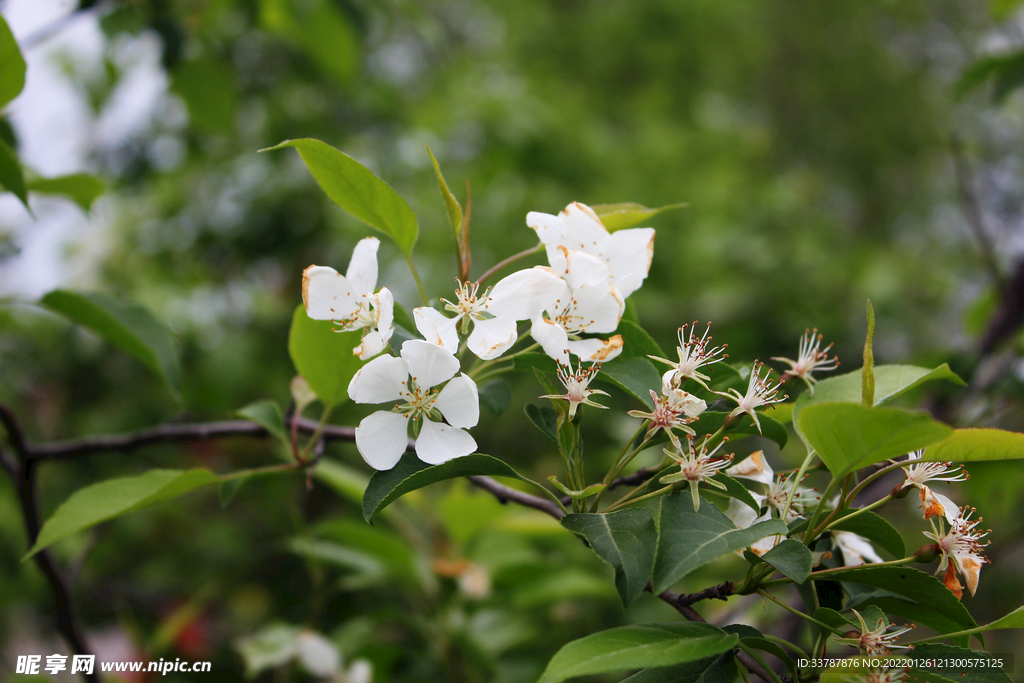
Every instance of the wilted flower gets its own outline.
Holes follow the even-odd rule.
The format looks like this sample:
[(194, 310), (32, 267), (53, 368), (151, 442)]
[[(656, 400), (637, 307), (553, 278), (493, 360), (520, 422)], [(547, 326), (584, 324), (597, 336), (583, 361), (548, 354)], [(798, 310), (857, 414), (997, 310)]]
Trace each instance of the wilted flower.
[(569, 412), (569, 420), (573, 419), (578, 406), (582, 404), (593, 406), (598, 408), (607, 409), (607, 407), (590, 400), (590, 396), (594, 394), (608, 395), (606, 391), (589, 389), (589, 384), (601, 367), (599, 362), (585, 369), (581, 360), (577, 370), (573, 372), (571, 365), (558, 365), (557, 372), (558, 377), (567, 390), (567, 395), (545, 395), (540, 398), (559, 399), (568, 401), (570, 405)]
[[(356, 403), (381, 403), (397, 401), (392, 411), (380, 410), (364, 418), (354, 432), (356, 445), (363, 458), (373, 469), (386, 470), (393, 468), (407, 449), (409, 424), (415, 422), (420, 428), (415, 444), (418, 458), (430, 464), (438, 464), (472, 453), (476, 448), (476, 441), (463, 429), (475, 426), (479, 418), (479, 402), (476, 383), (465, 374), (455, 377), (460, 362), (442, 347), (420, 340), (409, 340), (403, 344), (400, 357), (382, 356), (373, 360), (360, 369), (352, 379), (348, 388), (349, 397)], [(440, 390), (431, 388), (447, 382)]]
[(979, 532), (974, 529), (983, 521), (980, 517), (976, 520), (970, 519), (976, 509), (963, 506), (959, 511), (948, 531), (944, 531), (944, 526), (941, 517), (937, 527), (932, 519), (933, 532), (923, 532), (925, 536), (935, 541), (941, 553), (941, 561), (936, 573), (945, 572), (943, 580), (948, 589), (959, 598), (963, 595), (962, 587), (956, 576), (957, 570), (964, 576), (972, 596), (976, 593), (981, 567), (988, 560), (980, 553), (989, 543), (981, 541), (990, 531)]
[[(898, 489), (902, 490), (913, 486), (919, 489), (923, 515), (926, 520), (937, 515), (944, 516), (951, 526), (958, 516), (958, 507), (952, 500), (931, 490), (925, 483), (932, 481), (958, 482), (969, 479), (968, 473), (959, 465), (954, 467), (951, 463), (933, 462), (921, 462), (902, 467), (907, 478)], [(919, 460), (923, 455), (922, 449), (908, 453), (908, 462)]]
[(759, 431), (763, 433), (755, 409), (760, 406), (773, 404), (789, 399), (787, 394), (778, 399), (777, 394), (780, 386), (778, 382), (773, 385), (766, 372), (764, 379), (759, 375), (763, 364), (755, 360), (751, 371), (746, 395), (741, 395), (736, 389), (728, 388), (729, 393), (721, 392), (714, 392), (737, 401), (737, 406), (728, 416), (732, 418), (744, 413), (750, 414)]
[[(788, 363), (792, 367), (784, 374), (793, 377), (798, 377), (806, 383), (813, 395), (813, 384), (817, 381), (811, 374), (816, 371), (828, 371), (836, 369), (839, 364), (838, 357), (828, 358), (828, 352), (832, 347), (832, 343), (820, 350), (822, 335), (815, 329), (806, 331), (800, 342), (798, 357), (796, 361), (780, 357), (773, 357), (773, 359)], [(783, 376), (783, 381), (787, 378)]]
[(697, 419), (707, 408), (706, 402), (702, 399), (670, 385), (663, 385), (661, 396), (650, 389), (650, 393), (654, 406), (651, 412), (635, 410), (629, 411), (628, 415), (651, 421), (648, 427), (648, 438), (652, 438), (659, 430), (664, 430), (677, 450), (681, 452), (683, 449), (678, 437), (673, 431), (677, 429), (691, 436), (695, 435), (694, 430), (686, 425)]
[(663, 378), (663, 382), (669, 382), (678, 386), (684, 378), (690, 378), (707, 388), (706, 382), (710, 380), (709, 376), (699, 372), (699, 368), (719, 362), (729, 356), (723, 353), (727, 345), (709, 348), (712, 338), (708, 336), (710, 329), (710, 322), (699, 339), (695, 337), (696, 320), (690, 328), (689, 338), (686, 338), (686, 324), (679, 328), (678, 333), (679, 344), (676, 349), (680, 361), (676, 362), (654, 356), (647, 356), (652, 359), (671, 366), (672, 370), (668, 371)]
[(898, 637), (913, 630), (913, 626), (900, 627), (887, 623), (884, 618), (878, 619), (874, 627), (869, 629), (863, 617), (856, 609), (852, 610), (859, 623), (859, 632), (853, 637), (833, 639), (837, 642), (857, 647), (862, 654), (872, 655), (876, 656), (889, 654), (890, 649), (911, 649), (910, 646), (896, 645), (895, 642)]
[(725, 445), (724, 441), (708, 453), (706, 440), (698, 451), (693, 448), (691, 443), (684, 454), (668, 449), (664, 449), (665, 453), (673, 459), (680, 467), (680, 471), (661, 477), (660, 482), (664, 484), (673, 484), (685, 481), (689, 483), (693, 499), (694, 511), (700, 510), (699, 484), (702, 482), (720, 489), (726, 489), (725, 485), (711, 478), (721, 470), (727, 467), (733, 458), (732, 454), (719, 456), (715, 454)]
[(374, 294), (378, 272), (376, 256), (380, 241), (372, 236), (358, 242), (353, 252), (346, 274), (342, 275), (330, 267), (311, 265), (303, 271), (302, 289), (303, 301), (308, 317), (317, 320), (330, 320), (341, 326), (337, 331), (363, 330), (363, 342), (352, 350), (364, 361), (378, 354), (387, 346), (393, 332), (393, 296), (387, 288), (381, 288), (380, 292)]

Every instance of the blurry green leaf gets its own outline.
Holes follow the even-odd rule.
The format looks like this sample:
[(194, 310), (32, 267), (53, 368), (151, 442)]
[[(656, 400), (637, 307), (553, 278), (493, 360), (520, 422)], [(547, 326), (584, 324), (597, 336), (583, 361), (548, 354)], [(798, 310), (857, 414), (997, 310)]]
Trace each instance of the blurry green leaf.
[(152, 470), (142, 475), (113, 479), (88, 486), (77, 491), (61, 504), (43, 526), (31, 550), (24, 556), (23, 560), (43, 549), (73, 534), (119, 516), (180, 497), (196, 489), (218, 482), (218, 477), (208, 470), (196, 468), (187, 471), (177, 470)]
[(236, 641), (235, 646), (245, 664), (246, 669), (245, 676), (250, 680), (265, 670), (282, 666), (298, 655), (299, 649), (298, 637), (301, 629), (293, 626), (280, 624), (269, 626), (254, 634)]
[(770, 520), (758, 523), (746, 529), (739, 529), (714, 505), (701, 505), (699, 512), (694, 512), (691, 495), (674, 492), (661, 497), (658, 515), (660, 537), (653, 575), (653, 594), (659, 594), (694, 570), (728, 553), (745, 548), (764, 537), (779, 534), (785, 535), (788, 531), (787, 525), (780, 520)]
[[(948, 663), (948, 666), (929, 668), (911, 668), (909, 680), (914, 683), (1011, 683), (1011, 679), (1003, 668), (1011, 663), (1005, 660), (1001, 665), (991, 661), (993, 657), (987, 653), (945, 644), (924, 644), (916, 647), (912, 652), (913, 659), (917, 662), (932, 661), (939, 663)], [(965, 660), (974, 660), (974, 666), (966, 664)]]
[(6, 21), (0, 15), (0, 110), (16, 97), (23, 89), (25, 82), (26, 64), (16, 41)]
[(858, 626), (842, 616), (838, 611), (827, 608), (817, 608), (813, 614), (813, 618), (827, 624), (838, 631), (845, 632)]
[(379, 560), (366, 553), (360, 551), (332, 541), (301, 538), (291, 538), (287, 543), (288, 549), (295, 553), (313, 558), (363, 574), (378, 575), (384, 576), (385, 572), (385, 567)]
[(969, 462), (1018, 459), (1024, 458), (1024, 434), (994, 429), (969, 428), (954, 430), (950, 437), (925, 449), (922, 460), (927, 461), (952, 462)]
[(480, 404), (498, 417), (506, 411), (511, 403), (512, 393), (510, 385), (504, 380), (500, 378), (496, 378), (478, 387)]
[(527, 404), (524, 408), (524, 412), (534, 425), (557, 445), (558, 441), (557, 423), (558, 417), (556, 412), (552, 409), (546, 406), (537, 406), (533, 404)]
[(555, 373), (557, 369), (556, 363), (551, 357), (541, 353), (524, 353), (516, 356), (513, 360), (513, 369), (516, 371), (528, 371), (539, 370), (543, 372)]
[(321, 458), (314, 470), (314, 477), (332, 489), (343, 498), (356, 505), (360, 505), (369, 479), (364, 473), (329, 458)]
[(369, 523), (377, 513), (398, 498), (406, 493), (440, 481), (467, 476), (482, 475), (508, 477), (531, 483), (507, 464), (491, 456), (478, 453), (456, 458), (439, 465), (429, 465), (418, 459), (414, 453), (406, 453), (395, 467), (390, 470), (376, 472), (369, 480), (362, 501), (362, 509), (364, 517)]
[(651, 575), (658, 538), (652, 511), (640, 508), (634, 508), (606, 514), (569, 514), (561, 520), (561, 524), (567, 529), (584, 537), (598, 556), (615, 569), (615, 584), (623, 604), (628, 607), (643, 591)]
[(456, 243), (459, 244), (463, 225), (463, 211), (461, 205), (451, 192), (442, 174), (438, 163), (428, 146), (427, 151), (432, 163), (437, 179), (441, 196), (445, 204), (447, 210), (450, 223)]
[(348, 332), (333, 332), (331, 321), (320, 321), (309, 318), (303, 305), (298, 305), (294, 313), (289, 335), (288, 350), (297, 372), (305, 378), (309, 386), (325, 405), (336, 405), (346, 400), (348, 384), (364, 363), (351, 351), (361, 343), (362, 336), (359, 330)]
[(870, 298), (867, 302), (867, 334), (863, 353), (862, 380), (862, 404), (869, 407), (875, 405), (875, 383), (873, 349), (873, 341), (875, 329), (875, 317)]
[(335, 2), (328, 0), (307, 0), (303, 2), (295, 2), (291, 0), (260, 0), (260, 20), (264, 27), (296, 44), (325, 72), (342, 85), (349, 85), (355, 77), (358, 65), (359, 49), (356, 35), (348, 19)]
[(570, 567), (557, 571), (545, 572), (537, 579), (515, 587), (513, 601), (517, 608), (524, 609), (535, 607), (549, 607), (556, 602), (575, 599), (594, 600), (617, 600), (615, 591), (607, 579)]
[(1007, 54), (983, 57), (968, 66), (954, 86), (954, 95), (958, 100), (972, 90), (989, 82), (993, 83), (992, 100), (999, 104), (1010, 92), (1024, 84), (1024, 51), (1015, 51)]
[(634, 226), (664, 211), (687, 207), (688, 203), (678, 203), (656, 208), (649, 208), (637, 203), (611, 204), (595, 205), (591, 207), (600, 218), (602, 222), (610, 232)]
[(865, 406), (849, 403), (824, 403), (811, 405), (802, 410), (799, 417), (799, 426), (809, 444), (813, 447), (834, 476), (839, 477), (866, 466), (899, 456), (942, 440), (952, 434), (952, 429), (924, 415), (891, 408)]
[(638, 324), (625, 320), (621, 320), (616, 331), (623, 339), (622, 351), (618, 359), (611, 361), (613, 363), (618, 360), (651, 355), (665, 357), (665, 354), (655, 340)]
[(267, 399), (250, 404), (238, 410), (236, 414), (260, 425), (271, 434), (284, 442), (289, 444), (290, 438), (286, 432), (282, 412), (279, 406), (275, 401)]
[(793, 539), (787, 539), (773, 548), (768, 552), (761, 556), (761, 559), (798, 584), (802, 584), (807, 578), (811, 570), (813, 559), (811, 553), (804, 544)]
[[(746, 505), (753, 510), (759, 512), (760, 506), (752, 496), (747, 488), (737, 480), (721, 472), (712, 477), (715, 481), (719, 482), (725, 486), (725, 491), (729, 496), (738, 500)], [(709, 487), (709, 491), (715, 490)]]
[(391, 577), (409, 585), (416, 586), (420, 584), (418, 561), (411, 546), (399, 536), (379, 526), (375, 527), (349, 519), (334, 519), (317, 525), (313, 531), (317, 538), (331, 540), (335, 545), (339, 544), (368, 556), (385, 568)]
[(26, 184), (20, 162), (14, 150), (4, 141), (0, 138), (0, 186), (16, 195), (24, 206), (28, 208)]
[(650, 394), (651, 390), (660, 395), (662, 381), (661, 377), (651, 362), (647, 358), (635, 357), (634, 358), (616, 359), (602, 366), (598, 378), (612, 383), (640, 400), (649, 408), (653, 408), (654, 404)]
[(96, 293), (81, 293), (64, 290), (52, 290), (39, 301), (41, 305), (79, 325), (86, 327), (120, 348), (144, 364), (164, 380), (177, 399), (178, 395), (179, 362), (173, 334), (149, 309), (138, 304), (122, 302), (104, 294)]
[(39, 178), (28, 181), (26, 185), (28, 191), (38, 193), (62, 195), (72, 200), (85, 211), (89, 211), (94, 201), (105, 192), (107, 188), (105, 183), (95, 176), (84, 173), (76, 173), (67, 175), (49, 178)]
[(238, 492), (249, 478), (246, 477), (239, 477), (222, 481), (218, 489), (218, 497), (221, 509), (226, 509)]
[(321, 188), (336, 203), (352, 215), (393, 238), (405, 256), (410, 256), (418, 235), (418, 226), (415, 214), (404, 199), (386, 183), (353, 158), (318, 140), (310, 139), (285, 141), (264, 151), (293, 147), (297, 150)]
[[(762, 431), (759, 431), (750, 415), (742, 414), (730, 427), (727, 433), (730, 437), (737, 434), (746, 435), (761, 435), (776, 442), (780, 448), (785, 446), (788, 440), (788, 433), (785, 426), (766, 413), (758, 413), (758, 417)], [(730, 413), (709, 410), (702, 413), (698, 419), (689, 425), (698, 434), (713, 434), (719, 430)]]
[(732, 649), (739, 641), (739, 637), (707, 624), (693, 623), (668, 623), (624, 626), (592, 634), (564, 646), (553, 656), (538, 683), (557, 683), (578, 676), (645, 667), (660, 667), (698, 660)]
[(231, 132), (235, 127), (235, 113), (237, 106), (235, 74), (219, 62), (208, 58), (179, 62), (171, 75), (171, 89), (182, 97), (188, 107), (190, 118), (197, 127), (223, 133)]

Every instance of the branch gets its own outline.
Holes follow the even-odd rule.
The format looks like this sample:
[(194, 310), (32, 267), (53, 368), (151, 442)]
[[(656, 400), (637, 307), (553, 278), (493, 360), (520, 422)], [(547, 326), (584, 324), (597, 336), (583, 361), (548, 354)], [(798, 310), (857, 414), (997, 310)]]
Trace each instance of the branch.
[(553, 501), (534, 496), (503, 485), (488, 476), (469, 476), (468, 479), (475, 485), (493, 494), (500, 502), (504, 504), (510, 501), (544, 512), (558, 521), (566, 515)]

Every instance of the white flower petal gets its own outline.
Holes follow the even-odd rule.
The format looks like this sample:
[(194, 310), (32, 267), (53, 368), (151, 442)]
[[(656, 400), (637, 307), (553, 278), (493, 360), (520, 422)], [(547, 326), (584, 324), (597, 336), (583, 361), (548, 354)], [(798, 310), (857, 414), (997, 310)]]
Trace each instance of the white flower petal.
[(532, 324), (531, 335), (541, 346), (545, 353), (564, 366), (570, 363), (568, 345), (569, 341), (565, 329), (550, 320), (539, 317), (533, 320)]
[(546, 247), (547, 254), (551, 268), (554, 274), (563, 279), (574, 289), (583, 285), (593, 285), (611, 280), (612, 272), (608, 265), (599, 257), (582, 251), (569, 249), (563, 245), (556, 245)]
[(570, 353), (579, 357), (584, 362), (607, 362), (618, 356), (622, 352), (623, 342), (621, 335), (615, 335), (606, 341), (599, 339), (588, 339), (576, 341), (571, 340), (567, 342)]
[[(757, 522), (770, 517), (766, 515), (763, 519), (759, 519), (758, 512), (739, 500), (734, 498), (730, 498), (729, 506), (724, 513), (733, 523), (738, 529), (744, 529), (748, 528)], [(763, 502), (764, 496), (751, 492), (751, 495), (759, 505)]]
[(476, 443), (472, 436), (462, 429), (448, 425), (436, 423), (424, 418), (420, 433), (416, 443), (416, 453), (421, 460), (429, 464), (435, 465), (443, 463), (455, 458), (471, 454), (476, 450)]
[(517, 324), (515, 318), (502, 316), (484, 320), (477, 320), (473, 330), (468, 339), (468, 346), (473, 353), (483, 360), (491, 360), (500, 356), (517, 341)]
[(648, 274), (653, 256), (653, 247), (655, 232), (653, 228), (634, 228), (614, 232), (604, 246), (601, 255), (612, 271), (612, 280), (619, 290), (623, 298), (628, 298), (642, 283)]
[(508, 316), (516, 320), (528, 320), (537, 316), (549, 306), (564, 290), (564, 282), (548, 268), (535, 267), (516, 272), (498, 282), (491, 291), (487, 311), (496, 316)]
[(371, 662), (365, 659), (357, 659), (352, 662), (345, 675), (344, 683), (373, 683), (373, 668)]
[(353, 348), (353, 353), (358, 356), (361, 360), (367, 360), (372, 358), (382, 352), (387, 347), (387, 340), (385, 340), (379, 331), (375, 330), (363, 336), (361, 344)]
[(359, 311), (358, 295), (351, 283), (345, 277), (331, 267), (311, 265), (303, 271), (302, 288), (303, 302), (309, 317), (316, 320), (339, 320), (352, 316)]
[(961, 572), (966, 579), (968, 588), (973, 596), (976, 592), (980, 576), (980, 571), (982, 564), (988, 561), (978, 555), (971, 553), (953, 553)]
[(413, 310), (414, 319), (417, 329), (426, 341), (444, 348), (453, 354), (457, 352), (459, 343), (457, 326), (459, 318), (451, 319), (434, 309), (429, 307), (420, 307)]
[(336, 645), (321, 634), (307, 630), (300, 632), (297, 639), (298, 659), (303, 668), (309, 673), (321, 678), (326, 678), (338, 672), (341, 667), (341, 656)]
[(594, 211), (588, 206), (579, 202), (572, 202), (558, 216), (563, 219), (568, 229), (564, 236), (565, 240), (563, 243), (571, 249), (578, 249), (592, 253), (598, 253), (605, 245), (609, 237), (609, 233)]
[(392, 293), (384, 286), (375, 297), (374, 307), (377, 327), (381, 332), (386, 341), (389, 339), (393, 331), (394, 311), (394, 299)]
[(556, 245), (562, 243), (566, 234), (568, 227), (561, 217), (538, 212), (528, 212), (526, 219), (527, 225), (536, 231), (540, 241), (546, 245)]
[(358, 242), (353, 252), (347, 271), (346, 276), (353, 285), (355, 294), (372, 294), (375, 288), (378, 275), (377, 253), (380, 243), (376, 237), (367, 237)]
[(835, 544), (842, 553), (845, 566), (854, 566), (864, 564), (868, 562), (879, 563), (883, 561), (868, 540), (852, 532), (838, 531), (833, 531)]
[(574, 288), (572, 294), (573, 303), (571, 308), (572, 320), (566, 326), (572, 331), (603, 333), (612, 332), (616, 330), (625, 308), (624, 302), (616, 287), (606, 280), (596, 285)]
[(920, 493), (920, 497), (924, 518), (928, 519), (934, 516), (944, 516), (951, 526), (959, 515), (959, 507), (949, 498), (936, 492), (927, 486), (923, 485), (919, 485)]
[(774, 478), (774, 472), (764, 456), (763, 451), (756, 451), (743, 461), (727, 469), (725, 473), (730, 476), (750, 479), (764, 484), (770, 486)]
[(434, 403), (434, 407), (438, 409), (449, 424), (458, 428), (467, 428), (475, 426), (479, 420), (479, 397), (476, 383), (464, 373), (450, 380), (441, 391)]
[(442, 347), (426, 341), (416, 340), (408, 340), (402, 345), (401, 356), (408, 363), (409, 373), (419, 388), (427, 388), (435, 386), (453, 377), (459, 369), (460, 364), (453, 354)]
[(396, 465), (408, 448), (408, 426), (409, 418), (403, 415), (386, 411), (377, 411), (364, 418), (355, 430), (355, 439), (357, 448), (364, 460), (375, 470), (390, 470)]
[(371, 361), (361, 368), (353, 377), (348, 387), (348, 394), (350, 399), (357, 403), (372, 404), (394, 401), (400, 398), (402, 393), (406, 388), (405, 383), (409, 375), (409, 367), (405, 360), (388, 355), (379, 357)]

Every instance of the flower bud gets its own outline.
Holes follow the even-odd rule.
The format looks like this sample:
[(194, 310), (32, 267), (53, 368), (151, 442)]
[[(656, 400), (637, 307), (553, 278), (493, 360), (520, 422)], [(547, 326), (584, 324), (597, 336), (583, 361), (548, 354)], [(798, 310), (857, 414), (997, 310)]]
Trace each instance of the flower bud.
[(917, 550), (914, 554), (915, 561), (921, 563), (930, 563), (934, 561), (939, 557), (940, 551), (938, 544), (926, 544)]

